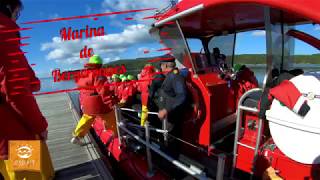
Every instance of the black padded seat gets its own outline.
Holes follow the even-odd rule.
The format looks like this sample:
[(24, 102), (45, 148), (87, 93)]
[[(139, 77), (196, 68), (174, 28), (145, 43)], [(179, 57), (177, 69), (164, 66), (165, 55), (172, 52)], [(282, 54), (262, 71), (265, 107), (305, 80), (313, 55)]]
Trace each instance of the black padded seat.
[(261, 91), (256, 91), (258, 92), (254, 92), (252, 93), (244, 100), (242, 105), (248, 107), (254, 108), (258, 108), (259, 103), (262, 93)]

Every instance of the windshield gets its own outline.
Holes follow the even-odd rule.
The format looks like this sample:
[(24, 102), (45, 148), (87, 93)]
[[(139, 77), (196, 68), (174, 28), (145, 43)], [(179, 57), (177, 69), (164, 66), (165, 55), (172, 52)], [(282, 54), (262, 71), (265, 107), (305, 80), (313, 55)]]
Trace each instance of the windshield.
[(226, 35), (216, 36), (211, 39), (208, 44), (208, 48), (210, 53), (210, 62), (209, 60), (211, 66), (220, 66), (218, 65), (223, 62), (220, 61), (222, 61), (228, 65), (228, 67), (232, 67), (233, 62), (233, 58), (235, 41), (235, 34), (230, 34)]
[(164, 26), (158, 31), (155, 30), (151, 32), (153, 36), (159, 37), (160, 38), (160, 42), (164, 44), (166, 47), (170, 49), (172, 54), (180, 64), (184, 65), (185, 67), (192, 68), (192, 65), (190, 59), (189, 50), (185, 41), (183, 34), (181, 34), (178, 26), (177, 23), (169, 23), (171, 24), (167, 24)]

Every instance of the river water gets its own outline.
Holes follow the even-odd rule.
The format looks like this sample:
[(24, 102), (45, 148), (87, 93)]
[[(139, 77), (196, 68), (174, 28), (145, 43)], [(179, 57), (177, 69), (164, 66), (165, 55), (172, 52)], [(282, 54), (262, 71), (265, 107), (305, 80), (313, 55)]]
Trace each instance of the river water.
[[(49, 92), (63, 90), (75, 88), (77, 87), (74, 81), (68, 81), (58, 82), (54, 82), (52, 77), (47, 77), (49, 78), (41, 78), (41, 88), (40, 92)], [(265, 74), (265, 68), (260, 66), (261, 67), (257, 66), (255, 67), (251, 67), (251, 70), (253, 70), (257, 79), (260, 85), (261, 84), (262, 84)], [(320, 66), (318, 65), (307, 65), (302, 68), (306, 71), (304, 72), (313, 71), (318, 71), (320, 70)]]

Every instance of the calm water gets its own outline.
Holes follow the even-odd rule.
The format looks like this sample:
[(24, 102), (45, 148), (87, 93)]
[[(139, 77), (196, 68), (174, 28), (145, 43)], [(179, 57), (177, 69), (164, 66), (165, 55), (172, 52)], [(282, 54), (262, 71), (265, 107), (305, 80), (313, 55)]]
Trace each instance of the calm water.
[[(41, 78), (41, 88), (40, 92), (49, 92), (61, 90), (76, 88), (76, 84), (72, 81), (57, 82), (53, 82), (53, 78), (49, 77), (50, 78)], [(265, 68), (261, 67), (251, 67), (251, 68), (254, 72), (258, 81), (259, 81), (259, 84), (262, 84), (264, 78), (265, 72)], [(319, 66), (311, 65), (306, 68), (302, 68), (306, 71), (305, 72), (309, 71), (313, 71), (318, 70), (318, 72), (320, 68)]]
[(54, 83), (53, 78), (49, 77), (50, 78), (40, 78), (41, 83), (41, 87), (40, 92), (50, 92), (54, 91), (63, 90), (69, 89), (76, 88), (76, 83), (75, 85), (74, 81), (69, 81), (55, 82)]

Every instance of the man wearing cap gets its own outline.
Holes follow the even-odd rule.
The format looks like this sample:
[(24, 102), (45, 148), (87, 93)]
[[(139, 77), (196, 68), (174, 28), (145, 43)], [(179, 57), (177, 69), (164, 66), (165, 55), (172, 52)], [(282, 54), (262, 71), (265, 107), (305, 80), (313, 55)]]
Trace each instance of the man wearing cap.
[(85, 64), (85, 68), (89, 71), (88, 72), (87, 76), (78, 78), (76, 82), (79, 88), (81, 88), (80, 93), (80, 102), (83, 115), (79, 121), (73, 133), (73, 138), (71, 139), (71, 143), (81, 145), (83, 145), (82, 138), (87, 134), (90, 129), (92, 124), (97, 117), (102, 117), (106, 114), (112, 111), (112, 107), (114, 102), (113, 97), (113, 93), (110, 86), (105, 85), (107, 78), (98, 74), (93, 72), (102, 69), (102, 59), (97, 55), (95, 55), (90, 58), (89, 63)]
[(176, 136), (180, 136), (180, 129), (179, 125), (182, 124), (183, 120), (180, 116), (183, 114), (183, 110), (186, 104), (187, 96), (187, 90), (185, 80), (179, 73), (178, 69), (176, 69), (175, 58), (171, 56), (168, 56), (165, 61), (161, 61), (161, 71), (165, 74), (165, 78), (163, 82), (159, 91), (159, 112), (158, 116), (160, 120), (168, 119), (168, 129), (172, 135)]

